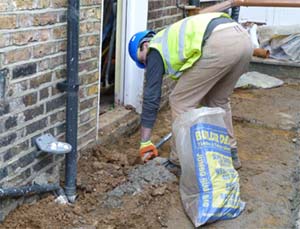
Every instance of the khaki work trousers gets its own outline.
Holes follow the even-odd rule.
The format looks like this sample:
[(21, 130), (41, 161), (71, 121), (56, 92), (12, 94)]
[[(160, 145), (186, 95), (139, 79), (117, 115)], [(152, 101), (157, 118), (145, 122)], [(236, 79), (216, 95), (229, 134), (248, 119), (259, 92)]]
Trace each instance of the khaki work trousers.
[[(194, 66), (183, 73), (169, 97), (173, 120), (182, 113), (198, 107), (201, 105), (209, 107), (220, 107), (224, 109), (226, 114), (224, 120), (230, 139), (231, 148), (237, 148), (237, 143), (233, 133), (232, 116), (230, 102), (230, 97), (238, 80), (242, 74), (246, 72), (253, 52), (252, 44), (249, 36), (246, 30), (236, 23), (229, 27), (221, 28), (218, 25), (207, 40), (202, 51), (203, 55), (194, 65)], [(179, 164), (179, 162), (175, 147), (175, 143), (172, 139), (170, 159), (174, 164)]]

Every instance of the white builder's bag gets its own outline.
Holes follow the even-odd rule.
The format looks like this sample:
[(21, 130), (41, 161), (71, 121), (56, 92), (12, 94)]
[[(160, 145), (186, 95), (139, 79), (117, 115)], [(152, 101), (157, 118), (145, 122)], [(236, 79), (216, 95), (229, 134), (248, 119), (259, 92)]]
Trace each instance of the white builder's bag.
[(185, 113), (178, 117), (173, 124), (173, 131), (176, 143), (176, 150), (178, 154), (182, 172), (180, 179), (180, 193), (183, 205), (188, 216), (196, 227), (218, 220), (231, 219), (239, 216), (245, 207), (245, 203), (240, 199), (239, 178), (238, 174), (232, 165), (231, 152), (229, 142), (229, 138), (224, 121), (224, 110), (220, 108), (211, 108), (203, 107)]

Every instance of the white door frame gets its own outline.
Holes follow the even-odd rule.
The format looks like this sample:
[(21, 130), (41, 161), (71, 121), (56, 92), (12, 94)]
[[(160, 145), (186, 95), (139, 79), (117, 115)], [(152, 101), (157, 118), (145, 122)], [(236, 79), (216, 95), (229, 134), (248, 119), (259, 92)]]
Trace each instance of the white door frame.
[(136, 32), (144, 30), (147, 28), (148, 10), (148, 0), (119, 0), (118, 3), (117, 34), (116, 44), (116, 58), (115, 91), (115, 99), (116, 103), (120, 104), (133, 106), (136, 110), (136, 111), (140, 113), (142, 109), (142, 100), (143, 90), (144, 74), (144, 70), (138, 68), (134, 62), (130, 57), (128, 51), (128, 43), (130, 39)]

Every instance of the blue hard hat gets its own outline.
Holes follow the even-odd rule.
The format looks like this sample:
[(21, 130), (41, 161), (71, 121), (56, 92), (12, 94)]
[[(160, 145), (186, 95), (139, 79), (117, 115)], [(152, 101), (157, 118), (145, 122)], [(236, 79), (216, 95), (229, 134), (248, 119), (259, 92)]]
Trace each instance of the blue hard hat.
[(139, 32), (132, 36), (132, 37), (129, 42), (128, 47), (129, 53), (131, 57), (135, 62), (138, 67), (143, 69), (144, 67), (145, 69), (145, 65), (138, 60), (138, 51), (140, 44), (140, 43), (143, 39), (144, 38), (150, 35), (155, 35), (155, 32), (151, 30), (147, 30)]

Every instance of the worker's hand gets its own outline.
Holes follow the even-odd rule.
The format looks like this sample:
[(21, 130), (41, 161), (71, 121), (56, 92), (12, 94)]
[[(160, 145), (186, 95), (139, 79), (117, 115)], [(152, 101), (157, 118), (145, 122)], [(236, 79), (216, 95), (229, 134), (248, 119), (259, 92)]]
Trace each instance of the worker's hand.
[(158, 152), (154, 144), (149, 140), (150, 141), (142, 142), (141, 142), (140, 146), (140, 150), (139, 150), (141, 158), (143, 162), (146, 162), (158, 156)]

